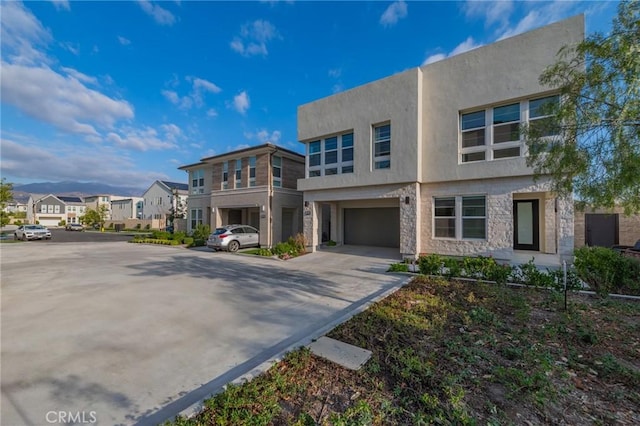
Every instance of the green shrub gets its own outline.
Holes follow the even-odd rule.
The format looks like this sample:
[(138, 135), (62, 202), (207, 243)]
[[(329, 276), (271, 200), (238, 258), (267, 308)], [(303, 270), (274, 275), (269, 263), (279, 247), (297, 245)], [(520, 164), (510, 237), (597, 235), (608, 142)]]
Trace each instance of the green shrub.
[(420, 273), (426, 275), (441, 275), (442, 273), (443, 259), (439, 255), (435, 254), (431, 254), (426, 256), (421, 256), (418, 261), (419, 265)]
[(271, 250), (267, 248), (260, 248), (257, 253), (258, 255), (268, 257), (273, 256), (273, 254)]
[(168, 232), (164, 231), (154, 230), (152, 233), (152, 238), (160, 240), (169, 240), (171, 234)]
[(185, 237), (186, 237), (186, 233), (182, 231), (175, 231), (170, 237), (172, 240), (177, 242), (177, 244), (182, 244)]
[(326, 246), (328, 246), (332, 247), (337, 245), (336, 241), (330, 240), (326, 242)]
[(408, 264), (404, 263), (393, 263), (395, 264), (391, 264), (387, 272), (409, 272)]
[(190, 247), (191, 247), (194, 241), (195, 240), (191, 237), (184, 237), (183, 240), (183, 244), (185, 244)]
[(192, 243), (189, 244), (189, 247), (201, 247), (206, 245), (206, 240), (204, 239), (196, 239), (194, 237)]
[(192, 237), (196, 240), (207, 240), (211, 232), (210, 225), (200, 224), (192, 231)]
[(12, 223), (17, 226), (21, 226), (22, 225), (22, 221), (20, 220), (16, 220)]
[(59, 220), (58, 226), (66, 226), (66, 222), (65, 220), (61, 220), (60, 222)]
[(108, 229), (113, 229), (114, 225), (114, 224), (112, 221), (110, 224), (109, 222)]
[(498, 284), (503, 285), (507, 283), (512, 275), (513, 271), (513, 266), (506, 264), (500, 264), (494, 261), (494, 263), (489, 265), (485, 272), (485, 279), (490, 281), (494, 281)]
[(150, 224), (146, 224), (145, 226), (145, 230), (150, 230), (151, 226)]
[(141, 228), (141, 224), (139, 223), (137, 223), (135, 227), (136, 230), (140, 230)]
[(445, 257), (443, 260), (444, 267), (448, 270), (445, 274), (448, 278), (458, 277), (462, 277), (462, 266), (461, 261), (455, 258)]
[(553, 273), (549, 273), (538, 269), (534, 262), (533, 257), (530, 261), (517, 267), (514, 272), (514, 277), (516, 281), (523, 284), (536, 287), (540, 287), (551, 288), (556, 286), (556, 278)]
[(575, 262), (574, 266), (579, 277), (589, 285), (590, 289), (603, 296), (611, 293), (618, 292), (632, 294), (640, 294), (640, 261), (630, 257), (626, 257), (615, 251), (604, 247), (582, 247), (574, 251), (575, 258)]

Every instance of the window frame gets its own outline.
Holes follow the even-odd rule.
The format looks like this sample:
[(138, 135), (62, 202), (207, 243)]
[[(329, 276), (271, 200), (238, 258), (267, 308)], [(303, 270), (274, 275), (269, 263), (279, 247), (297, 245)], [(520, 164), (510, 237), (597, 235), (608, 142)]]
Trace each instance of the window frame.
[(201, 208), (191, 208), (190, 211), (189, 215), (190, 219), (191, 229), (192, 230), (196, 229), (199, 224), (203, 224), (203, 209)]
[(255, 156), (251, 156), (248, 161), (249, 169), (249, 173), (248, 186), (251, 187), (255, 187), (256, 185), (256, 171), (257, 157)]
[[(488, 200), (489, 198), (487, 194), (466, 194), (464, 195), (440, 195), (432, 197), (432, 234), (431, 238), (434, 240), (457, 241), (488, 241)], [(484, 238), (472, 237), (464, 237), (464, 226), (465, 220), (477, 220), (481, 218), (484, 222)], [(464, 215), (464, 199), (481, 198), (484, 200), (484, 216)], [(440, 218), (454, 219), (454, 237), (449, 236), (445, 237), (436, 236), (436, 220)], [(436, 216), (436, 200), (449, 200), (454, 199), (454, 216)]]
[[(306, 145), (305, 174), (307, 178), (353, 173), (354, 159), (354, 131), (347, 131), (326, 136), (307, 142)], [(335, 154), (336, 162), (326, 163), (327, 154)], [(335, 138), (335, 147), (331, 147), (327, 150), (327, 141), (332, 142)], [(351, 160), (344, 160), (345, 153), (350, 151)]]
[(242, 159), (236, 159), (235, 161), (234, 178), (234, 182), (235, 188), (239, 188), (241, 187), (242, 177)]
[[(283, 157), (274, 155), (272, 157), (272, 177), (273, 187), (282, 187), (282, 169)], [(280, 164), (276, 166), (276, 159), (278, 159)], [(277, 177), (275, 172), (278, 168), (279, 172)]]
[(204, 169), (197, 169), (191, 171), (190, 181), (191, 185), (191, 194), (204, 194)]
[[(391, 155), (392, 135), (391, 122), (384, 122), (382, 123), (374, 124), (372, 127), (372, 146), (373, 170), (383, 170), (391, 168)], [(384, 151), (385, 153), (381, 155), (376, 153), (376, 148), (380, 145), (388, 142), (389, 146), (388, 151)], [(388, 127), (388, 137), (378, 138), (376, 130)]]
[(229, 163), (230, 162), (226, 161), (222, 163), (222, 169), (221, 186), (221, 190), (225, 190), (229, 189), (228, 183)]

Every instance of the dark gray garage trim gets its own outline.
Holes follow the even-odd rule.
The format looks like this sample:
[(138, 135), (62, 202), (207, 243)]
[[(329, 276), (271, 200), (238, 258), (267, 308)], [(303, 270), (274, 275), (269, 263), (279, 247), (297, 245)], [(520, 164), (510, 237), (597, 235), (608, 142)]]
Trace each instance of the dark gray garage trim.
[(348, 208), (344, 209), (344, 243), (352, 245), (361, 245), (385, 247), (400, 247), (400, 212), (398, 207), (390, 207), (388, 208)]

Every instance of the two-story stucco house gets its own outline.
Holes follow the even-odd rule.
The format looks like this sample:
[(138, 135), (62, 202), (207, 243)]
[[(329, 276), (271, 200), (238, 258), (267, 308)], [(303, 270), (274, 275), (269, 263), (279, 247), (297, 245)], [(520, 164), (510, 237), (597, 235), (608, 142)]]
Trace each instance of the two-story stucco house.
[(83, 200), (79, 197), (67, 196), (58, 196), (51, 194), (46, 195), (40, 194), (31, 194), (28, 200), (26, 210), (28, 223), (39, 223), (45, 226), (59, 226), (62, 222), (67, 223), (80, 223), (80, 217), (84, 215), (86, 211), (86, 207)]
[(130, 219), (142, 219), (143, 215), (144, 198), (140, 197), (131, 197), (111, 201), (111, 220), (116, 221), (122, 221)]
[(143, 194), (143, 204), (142, 219), (153, 221), (152, 222), (151, 228), (164, 228), (169, 225), (171, 225), (170, 220), (172, 214), (176, 215), (180, 215), (183, 209), (182, 206), (186, 205), (188, 194), (188, 184), (182, 183), (156, 180)]
[(539, 76), (545, 68), (556, 61), (556, 54), (561, 47), (577, 43), (584, 39), (584, 21), (581, 15), (489, 45), (303, 105), (298, 108), (298, 138), (306, 147), (305, 178), (298, 181), (298, 189), (305, 193), (304, 231), (313, 251), (326, 239), (345, 244), (397, 247), (400, 256), (413, 258), (421, 253), (437, 253), (447, 255), (490, 255), (510, 262), (525, 262), (533, 257), (544, 263), (556, 265), (573, 254), (573, 202), (550, 193), (548, 179), (533, 180), (533, 170), (526, 165), (527, 152), (520, 125), (545, 119), (542, 104), (561, 101), (558, 94), (539, 84)]
[(268, 143), (206, 158), (197, 163), (179, 167), (189, 173), (188, 224), (188, 230), (193, 230), (200, 224), (207, 224), (213, 229), (222, 225), (233, 224), (250, 225), (260, 230), (260, 245), (269, 247), (302, 231), (302, 193), (296, 189), (298, 179), (304, 177), (304, 156), (273, 144)]

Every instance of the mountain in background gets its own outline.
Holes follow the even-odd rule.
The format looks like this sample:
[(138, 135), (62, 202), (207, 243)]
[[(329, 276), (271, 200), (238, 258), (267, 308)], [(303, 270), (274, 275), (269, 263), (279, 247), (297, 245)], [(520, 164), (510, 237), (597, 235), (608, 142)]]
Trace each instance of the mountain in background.
[(96, 182), (79, 182), (67, 181), (65, 182), (46, 182), (26, 184), (22, 185), (18, 184), (14, 184), (13, 189), (14, 194), (19, 193), (49, 194), (65, 196), (75, 196), (82, 197), (94, 195), (112, 195), (134, 197), (141, 197), (147, 188), (118, 187)]

